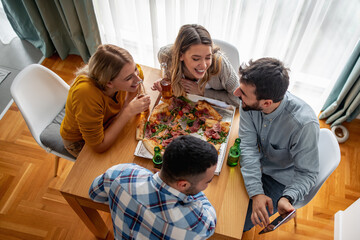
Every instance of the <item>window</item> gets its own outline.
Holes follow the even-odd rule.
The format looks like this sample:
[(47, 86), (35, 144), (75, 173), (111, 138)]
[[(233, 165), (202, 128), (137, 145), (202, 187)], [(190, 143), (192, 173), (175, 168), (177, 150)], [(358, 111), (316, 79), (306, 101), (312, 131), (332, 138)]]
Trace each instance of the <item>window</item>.
[(340, 0), (222, 0), (93, 0), (102, 38), (102, 43), (112, 43), (125, 48), (130, 51), (136, 61), (142, 64), (154, 67), (159, 67), (157, 60), (157, 52), (160, 47), (173, 42), (181, 25), (189, 23), (195, 23), (203, 25), (210, 33), (213, 38), (220, 39), (231, 43), (238, 48), (240, 55), (240, 62), (247, 62), (248, 60), (268, 56), (280, 59), (291, 69), (291, 84), (289, 90), (309, 103), (314, 109), (318, 113), (328, 94), (360, 37), (360, 0), (349, 0), (345, 2)]
[(13, 38), (17, 37), (17, 36), (9, 22), (3, 8), (2, 2), (0, 0), (0, 30), (1, 28), (0, 35), (0, 42), (4, 44), (9, 44)]

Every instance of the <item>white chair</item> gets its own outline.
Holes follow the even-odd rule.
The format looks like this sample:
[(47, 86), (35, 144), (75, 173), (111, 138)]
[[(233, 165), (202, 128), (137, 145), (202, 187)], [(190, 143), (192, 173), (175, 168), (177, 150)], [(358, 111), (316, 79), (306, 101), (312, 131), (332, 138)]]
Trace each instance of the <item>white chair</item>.
[(15, 78), (11, 86), (11, 94), (25, 121), (33, 137), (40, 146), (48, 152), (55, 155), (55, 177), (57, 173), (59, 157), (73, 161), (77, 160), (72, 155), (67, 152), (63, 145), (62, 139), (59, 132), (61, 122), (65, 112), (64, 108), (69, 89), (69, 85), (55, 73), (43, 66), (38, 64), (32, 64), (23, 69)]
[(339, 211), (335, 214), (334, 229), (334, 239), (337, 240), (352, 240), (359, 239), (360, 235), (359, 221), (360, 211), (360, 198), (359, 198), (351, 205), (345, 210), (343, 211)]
[[(317, 193), (323, 184), (326, 180), (337, 167), (339, 165), (341, 156), (340, 151), (339, 145), (333, 133), (329, 129), (324, 128), (320, 129), (318, 146), (319, 154), (319, 174), (316, 182), (314, 186), (310, 191), (308, 195), (305, 196), (303, 201), (296, 202), (294, 205), (295, 208), (298, 209), (304, 206), (310, 202)], [(294, 219), (296, 224), (296, 216)]]
[(236, 47), (233, 45), (227, 42), (217, 39), (213, 39), (214, 44), (218, 46), (223, 53), (225, 53), (225, 54), (231, 63), (235, 71), (238, 73), (240, 65), (240, 60), (239, 53)]

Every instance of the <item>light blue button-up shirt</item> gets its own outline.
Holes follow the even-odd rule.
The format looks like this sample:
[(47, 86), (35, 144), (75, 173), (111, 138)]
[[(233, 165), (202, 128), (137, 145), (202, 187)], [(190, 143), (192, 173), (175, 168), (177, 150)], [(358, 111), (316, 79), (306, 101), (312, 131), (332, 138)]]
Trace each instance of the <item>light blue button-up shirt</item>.
[(319, 122), (312, 108), (302, 100), (287, 92), (278, 108), (270, 114), (265, 114), (260, 111), (243, 111), (240, 105), (240, 122), (239, 135), (241, 139), (241, 161), (240, 159), (241, 170), (247, 191), (250, 198), (259, 194), (264, 194), (261, 181), (262, 173), (270, 176), (282, 184), (286, 186), (283, 195), (288, 195), (294, 199), (294, 202), (303, 200), (304, 197), (314, 185), (318, 175), (319, 169), (319, 155), (318, 150), (319, 128)]

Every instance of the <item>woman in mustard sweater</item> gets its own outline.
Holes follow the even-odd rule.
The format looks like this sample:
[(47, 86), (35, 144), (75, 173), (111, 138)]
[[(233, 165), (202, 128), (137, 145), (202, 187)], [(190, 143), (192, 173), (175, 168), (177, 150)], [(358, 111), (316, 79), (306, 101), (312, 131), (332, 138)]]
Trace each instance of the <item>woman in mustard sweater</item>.
[(108, 44), (106, 45), (100, 45), (97, 50), (90, 59), (88, 64), (78, 72), (78, 75), (70, 88), (65, 108), (65, 116), (61, 126), (60, 133), (63, 139), (64, 145), (68, 152), (77, 157), (85, 143), (89, 145), (93, 150), (100, 153), (106, 151), (114, 142), (127, 122), (135, 115), (148, 109), (150, 104), (150, 96), (136, 98), (138, 90), (139, 84), (143, 79), (143, 74), (140, 66), (136, 64), (128, 51), (117, 46)]

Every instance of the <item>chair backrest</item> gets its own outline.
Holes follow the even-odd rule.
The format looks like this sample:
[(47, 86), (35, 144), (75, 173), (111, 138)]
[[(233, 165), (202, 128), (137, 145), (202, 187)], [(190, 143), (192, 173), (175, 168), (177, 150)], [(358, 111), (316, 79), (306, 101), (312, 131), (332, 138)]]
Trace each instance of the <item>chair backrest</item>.
[(347, 208), (343, 211), (339, 211), (335, 214), (334, 221), (334, 240), (340, 240), (359, 239), (360, 233), (359, 223), (360, 209), (360, 198), (359, 198)]
[(240, 60), (239, 53), (236, 47), (233, 45), (227, 42), (217, 39), (213, 39), (214, 44), (218, 46), (221, 50), (227, 57), (231, 63), (235, 71), (238, 73), (240, 64)]
[(54, 119), (64, 106), (66, 101), (69, 89), (69, 85), (56, 74), (44, 66), (37, 64), (32, 64), (23, 69), (15, 78), (11, 86), (11, 94), (16, 104), (24, 118), (31, 133), (38, 144), (45, 149), (47, 148), (40, 142), (40, 134)]
[(314, 186), (310, 191), (308, 195), (305, 196), (303, 201), (295, 203), (294, 207), (297, 209), (302, 207), (309, 203), (317, 193), (323, 184), (326, 180), (337, 167), (339, 165), (341, 156), (340, 152), (340, 148), (338, 143), (335, 137), (332, 132), (328, 129), (322, 128), (320, 130), (318, 147), (319, 151), (319, 173), (318, 178)]

